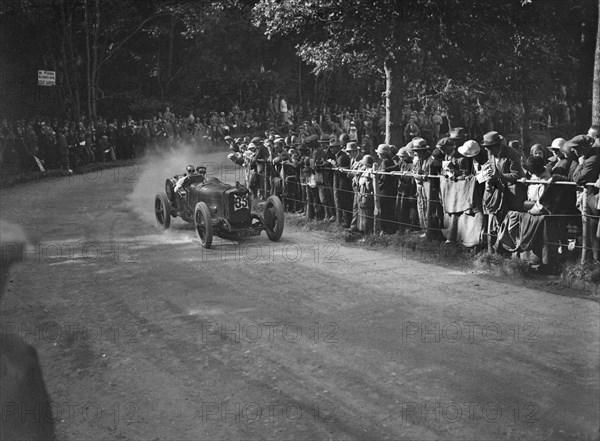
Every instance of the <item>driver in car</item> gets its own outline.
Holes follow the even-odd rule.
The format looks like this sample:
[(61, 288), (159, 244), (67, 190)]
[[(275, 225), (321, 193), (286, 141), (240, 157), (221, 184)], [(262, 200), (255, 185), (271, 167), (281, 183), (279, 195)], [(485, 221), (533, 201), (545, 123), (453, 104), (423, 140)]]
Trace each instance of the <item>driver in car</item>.
[(189, 165), (185, 168), (187, 173), (184, 173), (182, 177), (179, 178), (173, 190), (182, 197), (184, 197), (186, 193), (186, 189), (190, 182), (190, 176), (196, 173), (196, 169), (193, 165)]

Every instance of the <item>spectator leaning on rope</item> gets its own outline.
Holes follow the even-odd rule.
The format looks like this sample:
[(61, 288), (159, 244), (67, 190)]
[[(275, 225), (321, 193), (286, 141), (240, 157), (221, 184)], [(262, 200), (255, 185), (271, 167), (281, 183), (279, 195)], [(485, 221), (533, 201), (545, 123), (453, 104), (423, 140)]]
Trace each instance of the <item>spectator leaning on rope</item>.
[(493, 131), (485, 134), (483, 140), (483, 147), (488, 151), (489, 157), (488, 161), (484, 164), (480, 173), (486, 180), (483, 201), (484, 213), (490, 214), (492, 222), (488, 222), (490, 238), (494, 237), (507, 212), (512, 209), (520, 209), (527, 194), (521, 195), (516, 186), (517, 180), (524, 177), (525, 173), (522, 167), (520, 155), (513, 149), (503, 144), (503, 139), (498, 132)]
[(493, 131), (485, 134), (482, 145), (487, 149), (489, 156), (487, 165), (484, 169), (485, 174), (488, 178), (488, 184), (494, 184), (498, 182), (505, 184), (515, 184), (517, 180), (525, 176), (521, 163), (519, 154), (514, 150), (503, 144), (502, 139), (498, 132)]
[[(377, 183), (380, 197), (381, 215), (381, 228), (383, 233), (390, 234), (396, 233), (397, 225), (394, 221), (395, 209), (395, 204), (397, 192), (397, 178), (392, 175), (386, 175), (382, 174), (377, 176), (376, 185)], [(376, 152), (378, 156), (379, 170), (386, 172), (396, 171), (398, 168), (391, 158), (392, 157), (390, 145), (385, 144), (380, 144)]]

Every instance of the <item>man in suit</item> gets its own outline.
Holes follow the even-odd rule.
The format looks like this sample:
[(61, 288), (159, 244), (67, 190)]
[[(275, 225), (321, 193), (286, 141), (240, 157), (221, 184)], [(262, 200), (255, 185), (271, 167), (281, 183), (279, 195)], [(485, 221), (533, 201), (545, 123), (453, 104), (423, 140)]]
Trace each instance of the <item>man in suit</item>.
[(502, 143), (502, 139), (498, 133), (493, 131), (484, 134), (483, 145), (489, 153), (488, 167), (486, 167), (486, 173), (488, 177), (488, 182), (493, 183), (497, 181), (507, 184), (515, 184), (517, 180), (525, 176), (520, 160), (520, 156), (515, 150), (510, 148)]
[(491, 215), (488, 224), (489, 241), (494, 242), (499, 227), (509, 210), (521, 210), (527, 197), (527, 187), (523, 184), (517, 184), (517, 180), (526, 176), (521, 164), (521, 158), (518, 152), (503, 143), (503, 139), (496, 130), (484, 134), (482, 146), (488, 151), (488, 160), (482, 167), (482, 171), (486, 179), (483, 201), (484, 213)]
[[(336, 215), (338, 223), (340, 223), (346, 228), (350, 227), (352, 216), (352, 210), (353, 194), (351, 178), (347, 174), (347, 172), (340, 171), (336, 171), (334, 175), (334, 199), (336, 207)], [(344, 134), (340, 136), (340, 145), (335, 147), (335, 166), (341, 168), (349, 169), (351, 164), (350, 154), (340, 147), (345, 147), (349, 141), (348, 135)]]
[[(350, 227), (345, 230), (349, 232), (358, 232), (357, 223), (358, 223), (359, 197), (359, 193), (357, 173), (355, 172), (348, 172), (347, 175), (351, 182), (351, 187), (353, 191), (353, 196), (352, 213)], [(350, 158), (350, 170), (357, 170), (360, 168), (363, 155), (359, 150), (357, 142), (349, 142), (346, 147), (345, 150), (348, 154)]]

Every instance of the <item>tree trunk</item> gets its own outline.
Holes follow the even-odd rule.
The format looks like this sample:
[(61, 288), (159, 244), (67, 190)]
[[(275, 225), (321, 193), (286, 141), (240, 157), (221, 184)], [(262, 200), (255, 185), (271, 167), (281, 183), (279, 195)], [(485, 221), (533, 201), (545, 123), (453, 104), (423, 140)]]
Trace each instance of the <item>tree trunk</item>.
[(403, 93), (402, 87), (403, 77), (401, 67), (393, 59), (389, 58), (384, 62), (384, 68), (386, 79), (385, 106), (386, 112), (386, 120), (385, 143), (398, 146), (402, 143), (402, 126), (401, 122)]
[(593, 86), (592, 107), (592, 125), (600, 125), (600, 5), (599, 3), (598, 20), (598, 24), (596, 46), (595, 51), (594, 74)]
[(84, 19), (85, 25), (86, 47), (86, 80), (87, 102), (87, 111), (88, 119), (91, 120), (92, 118), (92, 97), (91, 92), (92, 88), (91, 73), (91, 62), (90, 39), (89, 14), (88, 13), (88, 2), (89, 1), (85, 0), (84, 5)]
[(98, 57), (98, 44), (100, 29), (100, 0), (95, 0), (95, 18), (93, 38), (93, 47), (92, 45), (93, 52), (91, 76), (92, 80), (92, 88), (91, 92), (92, 100), (91, 104), (92, 116), (95, 120), (97, 116), (97, 94), (99, 78)]

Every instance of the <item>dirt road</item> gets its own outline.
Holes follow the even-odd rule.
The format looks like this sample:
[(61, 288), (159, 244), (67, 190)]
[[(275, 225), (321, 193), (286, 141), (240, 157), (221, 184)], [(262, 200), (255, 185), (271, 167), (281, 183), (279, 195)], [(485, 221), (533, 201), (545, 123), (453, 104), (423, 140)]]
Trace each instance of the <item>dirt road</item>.
[[(151, 200), (169, 174), (180, 173), (188, 162), (199, 162), (192, 154), (169, 160), (161, 159), (131, 167), (19, 186), (0, 192), (2, 217), (20, 222), (38, 243), (15, 269), (14, 278), (1, 306), (2, 332), (19, 334), (38, 349), (61, 440), (159, 440), (314, 439), (499, 440), (599, 439), (599, 304), (588, 300), (558, 296), (525, 287), (520, 288), (401, 256), (345, 247), (320, 234), (295, 230), (288, 226), (280, 243), (269, 242), (264, 234), (235, 243), (216, 238), (213, 251), (202, 250), (191, 226), (176, 218), (166, 234), (155, 228)], [(226, 154), (205, 155), (211, 173), (232, 181), (232, 168), (221, 168)]]

